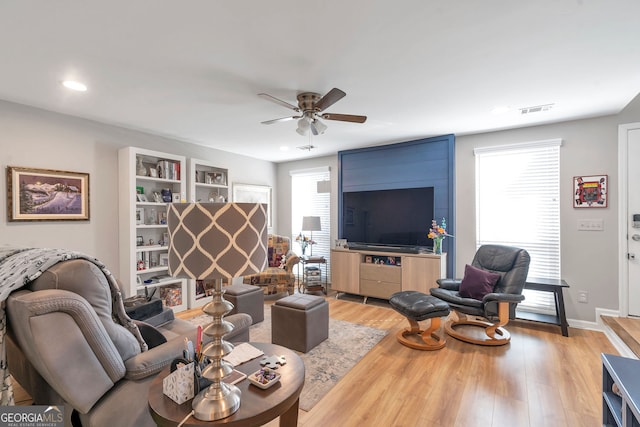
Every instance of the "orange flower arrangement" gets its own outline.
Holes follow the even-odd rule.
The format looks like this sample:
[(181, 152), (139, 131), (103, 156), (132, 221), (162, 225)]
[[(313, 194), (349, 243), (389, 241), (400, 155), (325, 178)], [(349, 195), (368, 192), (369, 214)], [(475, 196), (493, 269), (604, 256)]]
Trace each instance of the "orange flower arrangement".
[(454, 237), (446, 232), (446, 221), (444, 217), (441, 223), (442, 224), (438, 225), (436, 219), (432, 220), (431, 227), (427, 236), (428, 238), (433, 239), (434, 243), (434, 253), (438, 254), (442, 254), (442, 240), (446, 237)]

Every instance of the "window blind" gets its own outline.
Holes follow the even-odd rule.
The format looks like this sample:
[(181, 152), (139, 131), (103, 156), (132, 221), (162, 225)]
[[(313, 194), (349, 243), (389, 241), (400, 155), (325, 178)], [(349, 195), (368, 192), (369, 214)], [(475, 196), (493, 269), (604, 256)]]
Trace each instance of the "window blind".
[[(294, 250), (298, 255), (302, 255), (301, 246), (294, 240), (301, 232), (309, 238), (312, 234), (307, 230), (302, 230), (302, 216), (320, 216), (322, 231), (314, 231), (312, 236), (316, 244), (312, 245), (313, 256), (323, 256), (327, 261), (327, 282), (331, 276), (330, 251), (330, 193), (318, 193), (318, 182), (330, 180), (330, 171), (329, 167), (291, 171), (292, 205), (291, 236)], [(305, 255), (311, 255), (311, 250), (307, 247)]]
[[(478, 247), (484, 244), (498, 244), (520, 247), (527, 250), (531, 257), (529, 277), (549, 278), (560, 279), (560, 181), (560, 139), (528, 143), (475, 149), (476, 167), (476, 241)], [(525, 300), (518, 305), (518, 309), (548, 313), (556, 313), (553, 293), (524, 290)]]

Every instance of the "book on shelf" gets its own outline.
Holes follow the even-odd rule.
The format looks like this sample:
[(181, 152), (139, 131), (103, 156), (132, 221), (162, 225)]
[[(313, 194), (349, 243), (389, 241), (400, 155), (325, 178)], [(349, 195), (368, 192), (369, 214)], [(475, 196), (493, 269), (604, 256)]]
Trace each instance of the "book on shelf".
[(153, 276), (150, 278), (156, 281), (153, 283), (160, 283), (164, 281), (172, 280), (176, 280), (175, 279), (174, 277), (167, 274), (163, 274), (159, 275)]
[(157, 177), (159, 178), (171, 180), (180, 180), (180, 163), (167, 160), (160, 160), (157, 164)]

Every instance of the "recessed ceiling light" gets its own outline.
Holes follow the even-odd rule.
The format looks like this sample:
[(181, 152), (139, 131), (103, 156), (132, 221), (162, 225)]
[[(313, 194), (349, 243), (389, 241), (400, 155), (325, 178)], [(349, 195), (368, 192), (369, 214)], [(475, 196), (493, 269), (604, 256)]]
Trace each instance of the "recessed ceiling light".
[(502, 114), (507, 112), (511, 109), (507, 106), (495, 106), (491, 111), (492, 114)]
[(87, 91), (87, 86), (84, 84), (80, 82), (71, 80), (66, 80), (62, 82), (62, 85), (69, 89), (82, 92)]
[(282, 151), (288, 151), (289, 149), (289, 147), (287, 146), (281, 146), (280, 149)]

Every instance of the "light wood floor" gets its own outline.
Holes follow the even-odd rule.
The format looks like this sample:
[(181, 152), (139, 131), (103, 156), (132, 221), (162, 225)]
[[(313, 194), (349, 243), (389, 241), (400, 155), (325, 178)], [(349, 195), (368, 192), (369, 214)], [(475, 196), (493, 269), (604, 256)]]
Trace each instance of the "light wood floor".
[(406, 326), (407, 321), (392, 310), (330, 299), (330, 316), (345, 320), (389, 329), (390, 333), (351, 370), (328, 395), (308, 413), (301, 414), (300, 423), (304, 427), (333, 425), (348, 426), (510, 426), (601, 426), (601, 371), (600, 352), (618, 354), (603, 333), (571, 328), (569, 338), (563, 337), (558, 328), (523, 322), (514, 322), (507, 326), (512, 335), (511, 343), (506, 346), (495, 348), (472, 345), (449, 338), (444, 349), (432, 353), (405, 348), (396, 341), (395, 333)]
[[(618, 354), (603, 333), (570, 328), (570, 337), (563, 337), (558, 327), (514, 320), (506, 327), (512, 334), (511, 344), (496, 348), (478, 346), (461, 342), (449, 337), (445, 348), (434, 353), (408, 349), (396, 342), (395, 333), (408, 325), (406, 319), (382, 303), (361, 304), (361, 299), (347, 297), (349, 301), (327, 297), (330, 304), (330, 316), (334, 318), (388, 330), (388, 335), (371, 351), (309, 412), (299, 411), (299, 425), (304, 427), (359, 426), (507, 427), (601, 426), (601, 353)], [(278, 426), (277, 420), (266, 425), (272, 427)]]
[[(447, 426), (479, 427), (558, 426), (601, 426), (601, 369), (600, 352), (618, 354), (603, 333), (570, 328), (570, 337), (563, 337), (558, 328), (529, 322), (510, 322), (507, 328), (512, 334), (511, 344), (497, 348), (485, 347), (464, 343), (449, 337), (445, 349), (432, 352), (414, 351), (396, 342), (395, 333), (408, 325), (405, 319), (382, 303), (360, 304), (361, 299), (338, 300), (329, 296), (330, 316), (334, 318), (388, 330), (388, 334), (309, 412), (299, 411), (299, 425), (304, 427), (347, 426)], [(184, 318), (201, 313), (200, 308), (178, 316)], [(266, 425), (272, 427), (279, 425), (276, 420)]]

